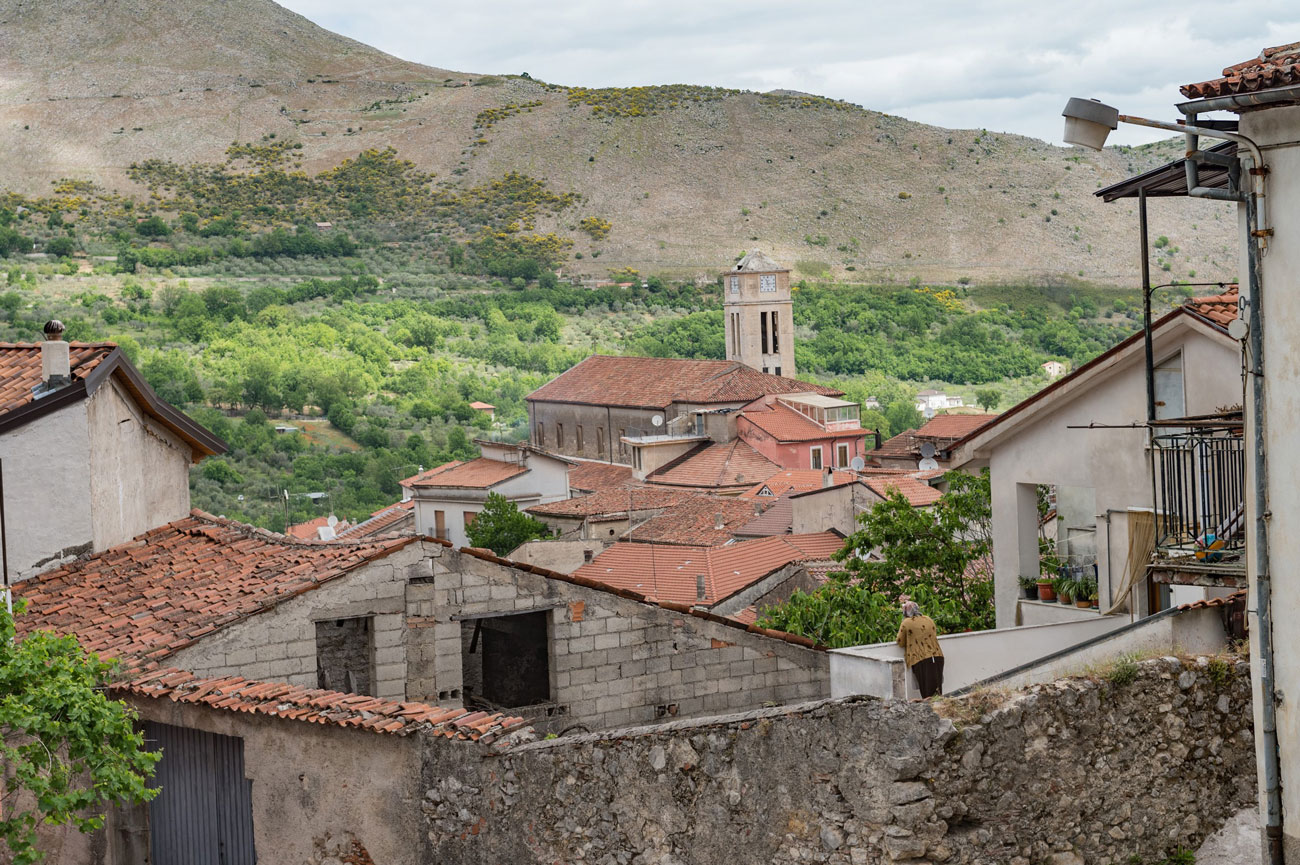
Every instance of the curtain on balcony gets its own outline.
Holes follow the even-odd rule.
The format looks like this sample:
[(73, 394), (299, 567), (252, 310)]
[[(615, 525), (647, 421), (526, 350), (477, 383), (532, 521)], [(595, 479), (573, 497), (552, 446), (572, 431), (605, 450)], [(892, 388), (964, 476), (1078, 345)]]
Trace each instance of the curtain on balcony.
[(1121, 611), (1127, 607), (1132, 589), (1141, 583), (1145, 577), (1147, 568), (1155, 548), (1155, 526), (1154, 513), (1147, 511), (1131, 511), (1127, 513), (1129, 545), (1127, 558), (1121, 575), (1121, 582), (1116, 586), (1112, 577), (1112, 604), (1105, 614), (1111, 614)]

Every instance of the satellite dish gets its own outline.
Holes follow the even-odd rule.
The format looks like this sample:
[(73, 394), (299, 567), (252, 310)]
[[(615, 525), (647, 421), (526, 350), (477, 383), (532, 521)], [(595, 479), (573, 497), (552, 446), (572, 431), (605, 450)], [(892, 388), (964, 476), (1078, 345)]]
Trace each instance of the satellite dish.
[(933, 443), (925, 442), (920, 445), (920, 453), (923, 458), (928, 459), (933, 458), (936, 452), (936, 449)]
[(860, 456), (856, 456), (851, 461), (850, 468), (855, 471), (862, 471), (865, 466), (865, 460)]
[(662, 426), (664, 422), (663, 416), (659, 414), (654, 414), (651, 419), (652, 426), (657, 427), (655, 428)]
[(338, 522), (337, 516), (330, 514), (327, 520), (327, 525), (332, 528), (336, 526)]
[(918, 462), (918, 469), (924, 471), (935, 470), (939, 468), (937, 461), (931, 457), (927, 457)]
[(1240, 341), (1245, 339), (1249, 334), (1249, 325), (1245, 320), (1239, 319), (1233, 319), (1228, 325), (1228, 333), (1232, 338)]

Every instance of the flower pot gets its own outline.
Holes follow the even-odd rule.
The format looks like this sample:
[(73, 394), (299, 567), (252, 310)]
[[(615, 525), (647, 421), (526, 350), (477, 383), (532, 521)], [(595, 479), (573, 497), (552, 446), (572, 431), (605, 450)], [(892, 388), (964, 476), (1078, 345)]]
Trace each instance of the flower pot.
[(1055, 591), (1049, 582), (1040, 582), (1036, 585), (1039, 600), (1050, 602), (1056, 600)]
[(1085, 599), (1079, 599), (1075, 601), (1076, 607), (1080, 608), (1087, 609), (1092, 607), (1092, 601)]
[(1063, 605), (1068, 605), (1072, 603), (1072, 599), (1070, 595), (1061, 593), (1058, 593), (1057, 598), (1058, 602)]
[(1091, 599), (1090, 604), (1091, 608), (1099, 609), (1099, 599)]
[(1023, 588), (1024, 599), (1033, 600), (1038, 598), (1038, 588), (1036, 584)]

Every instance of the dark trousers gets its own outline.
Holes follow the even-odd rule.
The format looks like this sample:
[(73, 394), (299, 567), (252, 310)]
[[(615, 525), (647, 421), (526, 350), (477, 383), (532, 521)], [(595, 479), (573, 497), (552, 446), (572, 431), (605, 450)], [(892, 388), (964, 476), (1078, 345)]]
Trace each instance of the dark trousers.
[(919, 661), (911, 667), (913, 673), (922, 698), (928, 698), (937, 694), (942, 694), (943, 668), (944, 660), (943, 656), (935, 656)]

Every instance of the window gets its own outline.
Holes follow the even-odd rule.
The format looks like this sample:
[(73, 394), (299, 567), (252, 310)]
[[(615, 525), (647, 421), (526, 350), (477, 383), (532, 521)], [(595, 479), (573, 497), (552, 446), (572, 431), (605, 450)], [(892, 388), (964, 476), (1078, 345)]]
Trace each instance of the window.
[(770, 314), (771, 332), (771, 344), (773, 353), (777, 353), (780, 351), (779, 342), (778, 312), (773, 310)]
[(539, 447), (545, 447), (545, 441), (544, 424), (540, 422), (536, 423), (535, 438), (535, 444)]
[(557, 423), (556, 426), (556, 447), (562, 449), (564, 446), (564, 431), (563, 424)]
[(760, 292), (776, 292), (776, 276), (773, 274), (760, 275)]
[(640, 470), (642, 467), (642, 457), (641, 448), (634, 446), (632, 455), (633, 457), (633, 465), (635, 469)]
[(463, 511), (463, 525), (465, 530), (467, 531), (475, 521), (478, 514), (472, 511)]
[(466, 705), (485, 706), (493, 709), (526, 707), (548, 702), (552, 699), (549, 671), (548, 612), (540, 611), (463, 620), (461, 626), (463, 687)]
[(765, 366), (761, 370), (763, 374), (768, 374), (769, 372), (769, 368)]
[(436, 538), (443, 540), (448, 540), (448, 532), (446, 526), (446, 514), (444, 510), (435, 510), (434, 514), (435, 518), (435, 525), (434, 529)]
[(730, 284), (730, 290), (732, 294), (739, 294), (739, 276), (732, 276), (729, 278)]
[(582, 451), (584, 442), (584, 433), (582, 425), (576, 425), (576, 450), (580, 452)]
[(372, 638), (372, 617), (357, 617), (316, 622), (316, 663), (318, 688), (373, 696), (371, 687)]
[(837, 466), (842, 468), (847, 467), (850, 461), (849, 450), (849, 445), (846, 443), (840, 443), (836, 445)]
[(626, 454), (627, 446), (623, 440), (626, 434), (625, 428), (621, 428), (618, 430), (619, 438), (619, 451), (620, 455)]
[(760, 318), (761, 340), (761, 350), (763, 354), (769, 354), (768, 321), (768, 312), (760, 312)]
[(775, 366), (774, 375), (779, 376), (783, 375), (782, 374), (782, 370), (780, 366), (776, 367)]
[(604, 427), (597, 427), (596, 434), (596, 448), (598, 453), (605, 453), (604, 434)]
[(815, 446), (810, 449), (810, 468), (818, 470), (823, 469), (822, 450), (823, 450), (821, 446)]

